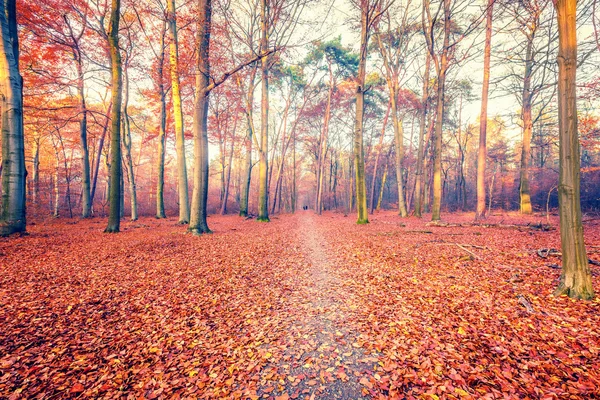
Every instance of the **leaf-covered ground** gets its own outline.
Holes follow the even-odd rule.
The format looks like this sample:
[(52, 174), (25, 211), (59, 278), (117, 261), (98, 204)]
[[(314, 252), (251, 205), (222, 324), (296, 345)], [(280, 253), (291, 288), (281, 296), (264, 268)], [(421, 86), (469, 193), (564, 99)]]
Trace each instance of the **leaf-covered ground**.
[[(192, 237), (172, 219), (164, 221), (149, 219), (124, 224), (125, 231), (117, 235), (103, 235), (104, 220), (52, 222), (30, 226), (28, 236), (0, 239), (0, 398), (261, 398), (268, 399), (449, 398), (592, 398), (600, 393), (600, 301), (581, 302), (550, 296), (559, 276), (560, 257), (536, 252), (542, 248), (560, 248), (558, 231), (504, 226), (539, 222), (540, 218), (495, 217), (486, 223), (502, 223), (502, 227), (454, 226), (472, 221), (472, 215), (447, 216), (447, 226), (430, 226), (425, 219), (401, 219), (391, 213), (376, 214), (368, 226), (356, 226), (353, 217), (327, 213), (319, 217), (305, 211), (294, 216), (282, 216), (265, 225), (233, 216), (208, 218), (214, 235)], [(600, 227), (593, 221), (586, 225), (586, 239), (591, 259), (600, 260)], [(600, 291), (600, 267), (592, 266), (595, 288)]]

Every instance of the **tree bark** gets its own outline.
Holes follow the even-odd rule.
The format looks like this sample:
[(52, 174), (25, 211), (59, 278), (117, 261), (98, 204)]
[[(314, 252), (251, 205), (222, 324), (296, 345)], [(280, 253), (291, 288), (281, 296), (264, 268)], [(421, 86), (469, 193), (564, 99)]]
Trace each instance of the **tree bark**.
[(4, 0), (0, 4), (0, 92), (2, 151), (2, 211), (0, 221), (0, 235), (3, 236), (26, 231), (26, 174), (24, 145), (22, 79), (19, 69), (19, 55), (16, 10), (16, 0)]
[(80, 126), (80, 139), (82, 166), (82, 218), (87, 218), (91, 216), (91, 204), (90, 171), (89, 152), (87, 140), (87, 108), (85, 99), (83, 66), (80, 53), (76, 55), (77, 63), (78, 83), (77, 87), (79, 100), (79, 111), (81, 115)]
[(94, 166), (92, 184), (91, 189), (90, 202), (90, 206), (93, 211), (93, 203), (97, 184), (97, 180), (101, 159), (103, 147), (111, 116), (112, 111), (112, 103), (110, 103), (107, 110), (106, 121), (103, 128), (102, 133), (99, 140), (97, 151), (97, 155), (94, 161)]
[(423, 201), (422, 192), (424, 169), (424, 162), (425, 134), (427, 122), (429, 84), (431, 57), (427, 52), (425, 64), (425, 70), (423, 78), (423, 91), (421, 101), (422, 109), (420, 115), (419, 137), (416, 172), (415, 192), (414, 209), (414, 214), (417, 218), (422, 216), (422, 211)]
[(196, 99), (194, 111), (194, 186), (192, 198), (192, 204), (188, 231), (197, 235), (211, 232), (207, 224), (207, 206), (209, 169), (207, 123), (208, 115), (210, 66), (209, 55), (211, 28), (211, 19), (212, 13), (211, 0), (198, 0), (199, 14), (197, 36), (197, 44), (198, 48), (196, 78)]
[(169, 29), (171, 41), (170, 44), (170, 65), (173, 107), (175, 128), (178, 186), (179, 208), (179, 224), (187, 224), (190, 220), (188, 182), (186, 160), (184, 126), (180, 88), (178, 42), (175, 4), (175, 0), (167, 0)]
[[(261, 88), (261, 140), (259, 152), (259, 187), (258, 216), (257, 221), (265, 222), (269, 222), (268, 207), (268, 124), (269, 102), (268, 89), (269, 85), (268, 64), (268, 55), (264, 55), (261, 59), (261, 73), (262, 77)], [(261, 50), (264, 54), (268, 48), (268, 15), (267, 0), (261, 0)]]
[(376, 187), (376, 181), (379, 163), (380, 158), (383, 147), (383, 143), (385, 135), (385, 131), (392, 106), (391, 104), (393, 100), (392, 101), (392, 97), (388, 103), (388, 108), (386, 114), (384, 118), (383, 123), (380, 139), (378, 146), (373, 170), (373, 178), (372, 176), (370, 195), (371, 196), (370, 213), (372, 214), (374, 210), (376, 201), (375, 191)]
[(109, 233), (114, 233), (119, 232), (120, 228), (121, 202), (121, 179), (122, 171), (121, 148), (121, 134), (120, 130), (121, 116), (122, 90), (122, 69), (118, 35), (119, 31), (120, 9), (120, 0), (112, 0), (108, 39), (110, 52), (111, 66), (112, 104), (113, 104), (111, 126), (111, 179), (109, 199), (110, 203), (108, 225), (104, 232)]
[(484, 219), (486, 211), (486, 195), (485, 174), (487, 154), (487, 146), (486, 142), (487, 130), (487, 114), (490, 71), (491, 41), (492, 33), (493, 7), (496, 0), (488, 0), (486, 22), (486, 33), (484, 49), (484, 67), (482, 89), (482, 97), (480, 117), (480, 127), (479, 142), (477, 164), (477, 197), (476, 220)]
[(444, 0), (444, 35), (442, 52), (439, 65), (437, 67), (438, 78), (437, 97), (437, 114), (435, 130), (434, 147), (433, 178), (433, 193), (432, 216), (432, 221), (436, 221), (441, 219), (442, 183), (441, 175), (442, 169), (442, 135), (444, 108), (445, 82), (448, 65), (449, 37), (450, 33), (450, 0)]
[(357, 224), (368, 224), (368, 214), (366, 190), (366, 183), (363, 138), (364, 114), (364, 100), (366, 69), (366, 62), (368, 50), (369, 30), (369, 21), (368, 17), (369, 11), (369, 5), (362, 5), (361, 14), (361, 41), (359, 59), (359, 65), (357, 78), (356, 97), (356, 109), (353, 148), (355, 175), (357, 215)]
[(158, 60), (158, 87), (160, 102), (160, 106), (158, 146), (157, 150), (158, 154), (157, 169), (156, 207), (156, 218), (161, 219), (166, 217), (164, 201), (164, 185), (165, 163), (166, 131), (166, 97), (163, 78), (164, 59), (165, 55), (164, 44), (164, 33), (161, 38), (161, 45), (160, 56)]
[(532, 103), (531, 82), (533, 67), (533, 33), (528, 39), (526, 54), (526, 61), (523, 85), (522, 100), (523, 139), (521, 156), (520, 173), (520, 212), (523, 214), (532, 214), (532, 208), (530, 196), (529, 173), (529, 166), (531, 154), (531, 144), (533, 123), (532, 120)]
[(580, 153), (578, 131), (576, 91), (577, 46), (576, 31), (576, 0), (555, 0), (555, 5), (557, 12), (559, 35), (559, 50), (557, 59), (559, 68), (558, 81), (559, 144), (559, 205), (562, 258), (562, 273), (560, 283), (554, 295), (566, 294), (570, 297), (581, 299), (592, 299), (594, 295), (591, 276), (584, 241), (580, 200)]
[(124, 97), (122, 114), (123, 132), (123, 145), (125, 149), (125, 160), (129, 185), (131, 212), (131, 220), (135, 222), (138, 218), (137, 207), (137, 194), (133, 164), (132, 151), (132, 143), (130, 125), (128, 110), (129, 90), (128, 61), (127, 59), (124, 75), (124, 90), (123, 97)]

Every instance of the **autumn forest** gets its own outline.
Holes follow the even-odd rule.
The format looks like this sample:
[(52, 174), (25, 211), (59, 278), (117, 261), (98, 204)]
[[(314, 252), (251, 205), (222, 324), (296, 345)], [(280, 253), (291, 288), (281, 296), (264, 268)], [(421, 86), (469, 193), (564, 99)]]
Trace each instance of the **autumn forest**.
[(600, 277), (600, 1), (591, 0), (0, 0), (0, 196), (0, 399), (100, 398), (297, 399), (406, 399), (595, 398), (600, 395), (600, 301), (595, 295)]

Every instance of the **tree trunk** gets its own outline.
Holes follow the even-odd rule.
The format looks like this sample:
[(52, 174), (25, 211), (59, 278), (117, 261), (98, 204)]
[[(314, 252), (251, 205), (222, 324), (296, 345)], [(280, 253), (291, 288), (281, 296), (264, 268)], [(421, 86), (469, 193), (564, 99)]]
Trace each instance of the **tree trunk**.
[(442, 134), (444, 110), (445, 83), (448, 64), (449, 39), (451, 22), (450, 19), (450, 0), (444, 0), (444, 34), (443, 47), (440, 62), (438, 69), (437, 112), (434, 143), (433, 183), (432, 221), (436, 221), (441, 219), (442, 183), (441, 175), (442, 169)]
[(26, 176), (24, 144), (22, 87), (23, 83), (19, 70), (19, 52), (16, 13), (16, 0), (4, 0), (0, 4), (0, 97), (2, 148), (2, 209), (0, 221), (0, 235), (5, 236), (13, 233), (24, 232), (26, 228)]
[(166, 130), (166, 103), (164, 83), (162, 78), (163, 74), (164, 50), (164, 38), (161, 42), (161, 55), (159, 59), (158, 74), (159, 80), (160, 114), (158, 145), (157, 180), (156, 205), (156, 218), (166, 218), (164, 200), (164, 185), (165, 163)]
[[(232, 137), (229, 154), (224, 185), (224, 191), (223, 198), (221, 206), (220, 214), (224, 216), (227, 212), (227, 204), (229, 193), (233, 157), (234, 147), (234, 138)], [(237, 114), (236, 119), (234, 125), (234, 130), (233, 128), (234, 135), (237, 128)]]
[(106, 119), (100, 139), (98, 144), (97, 155), (95, 159), (95, 163), (94, 167), (92, 183), (90, 199), (90, 206), (93, 210), (93, 202), (95, 195), (98, 174), (99, 170), (103, 147), (111, 115), (112, 102), (110, 102), (107, 111)]
[(405, 217), (408, 215), (407, 211), (404, 188), (404, 135), (402, 118), (399, 118), (398, 114), (396, 97), (397, 99), (397, 88), (396, 86), (392, 92), (391, 90), (392, 114), (392, 118), (394, 127), (396, 154), (396, 170), (398, 194), (398, 213), (401, 217)]
[(125, 157), (129, 186), (131, 209), (131, 220), (135, 222), (138, 218), (137, 207), (137, 194), (133, 164), (132, 153), (132, 144), (129, 118), (128, 113), (129, 88), (128, 65), (128, 61), (127, 59), (124, 75), (124, 84), (122, 120), (123, 124), (123, 143), (125, 150)]
[(181, 99), (179, 69), (178, 43), (176, 17), (175, 0), (167, 0), (169, 29), (171, 41), (170, 44), (170, 57), (171, 79), (173, 108), (175, 125), (176, 148), (177, 162), (178, 187), (179, 205), (179, 224), (187, 224), (190, 220), (190, 216), (188, 186), (185, 145), (184, 126)]
[(477, 163), (477, 206), (475, 220), (485, 219), (486, 201), (485, 172), (486, 167), (487, 151), (486, 137), (487, 135), (487, 113), (490, 71), (491, 41), (492, 31), (493, 9), (495, 0), (488, 0), (486, 26), (486, 32), (484, 52), (484, 68), (482, 88), (482, 97), (480, 117), (480, 128), (479, 143)]
[(83, 66), (82, 64), (81, 55), (76, 55), (77, 63), (78, 83), (79, 111), (81, 115), (80, 126), (80, 139), (82, 166), (82, 218), (90, 218), (91, 212), (90, 169), (89, 154), (87, 139), (87, 108), (85, 99)]
[(317, 179), (317, 187), (315, 211), (318, 215), (321, 215), (323, 207), (323, 184), (324, 166), (328, 145), (328, 138), (329, 124), (331, 113), (331, 104), (334, 87), (334, 81), (331, 61), (328, 62), (329, 80), (329, 84), (326, 107), (324, 115), (323, 126), (321, 131), (319, 151), (318, 156)]
[(33, 183), (32, 192), (32, 201), (34, 205), (37, 205), (39, 196), (39, 172), (40, 158), (39, 160), (40, 142), (41, 138), (38, 132), (34, 133), (33, 148), (32, 152), (33, 154), (33, 174), (32, 179)]
[(377, 150), (376, 148), (377, 153), (375, 157), (375, 161), (373, 171), (373, 178), (372, 176), (370, 195), (371, 196), (370, 213), (372, 214), (374, 210), (375, 206), (376, 198), (375, 194), (376, 182), (377, 175), (379, 162), (382, 150), (385, 133), (386, 128), (393, 100), (394, 99), (390, 98), (386, 114), (384, 118), (383, 123), (379, 144)]
[[(260, 157), (259, 162), (259, 187), (258, 216), (257, 221), (265, 222), (269, 222), (268, 207), (268, 121), (269, 105), (268, 86), (269, 88), (268, 64), (269, 60), (267, 54), (261, 58), (262, 89), (261, 100), (261, 140), (259, 152)], [(268, 25), (268, 17), (267, 0), (261, 0), (261, 50), (264, 54), (268, 48), (268, 39), (267, 35)]]
[(247, 136), (245, 140), (246, 149), (245, 168), (245, 178), (243, 182), (243, 186), (241, 191), (240, 206), (240, 211), (239, 215), (243, 217), (247, 217), (249, 213), (249, 193), (251, 184), (252, 168), (252, 153), (254, 129), (253, 116), (254, 83), (257, 69), (254, 66), (251, 72), (247, 90), (246, 93), (246, 109), (247, 131)]
[(584, 241), (580, 203), (580, 152), (577, 123), (576, 82), (577, 54), (576, 23), (576, 0), (556, 0), (555, 5), (557, 12), (559, 35), (559, 50), (557, 59), (559, 68), (558, 85), (559, 137), (559, 205), (562, 258), (562, 273), (559, 286), (555, 291), (555, 295), (567, 294), (571, 298), (592, 299), (594, 295), (591, 276)]
[(111, 67), (112, 103), (113, 105), (111, 127), (111, 181), (109, 198), (110, 206), (108, 225), (104, 232), (111, 233), (119, 232), (120, 228), (121, 202), (121, 176), (122, 172), (121, 149), (121, 136), (120, 132), (121, 114), (122, 90), (122, 70), (118, 34), (119, 30), (120, 8), (120, 0), (112, 0), (108, 39), (110, 51)]
[(422, 216), (422, 209), (423, 203), (422, 190), (424, 174), (424, 161), (425, 135), (427, 122), (429, 82), (430, 68), (430, 61), (431, 57), (429, 53), (426, 54), (425, 69), (423, 80), (423, 91), (421, 101), (422, 111), (421, 109), (420, 117), (419, 138), (417, 160), (415, 189), (414, 214), (417, 218)]
[(196, 99), (194, 111), (194, 185), (190, 221), (188, 231), (197, 235), (211, 232), (207, 224), (207, 203), (209, 170), (207, 124), (209, 99), (210, 92), (208, 91), (210, 72), (209, 52), (211, 29), (211, 0), (199, 0), (199, 14), (197, 34), (197, 44), (198, 48), (196, 78)]
[(533, 57), (533, 36), (529, 36), (526, 53), (526, 61), (522, 97), (523, 140), (522, 147), (520, 171), (520, 212), (523, 214), (532, 214), (532, 208), (530, 196), (529, 174), (529, 165), (531, 153), (532, 125), (532, 106), (531, 79), (533, 66), (534, 62)]
[(356, 97), (356, 110), (353, 148), (356, 183), (357, 224), (364, 224), (368, 223), (366, 188), (365, 166), (363, 142), (364, 110), (364, 99), (366, 68), (366, 62), (368, 50), (369, 28), (369, 23), (367, 15), (369, 10), (361, 9), (361, 42), (359, 58), (359, 64), (357, 80)]

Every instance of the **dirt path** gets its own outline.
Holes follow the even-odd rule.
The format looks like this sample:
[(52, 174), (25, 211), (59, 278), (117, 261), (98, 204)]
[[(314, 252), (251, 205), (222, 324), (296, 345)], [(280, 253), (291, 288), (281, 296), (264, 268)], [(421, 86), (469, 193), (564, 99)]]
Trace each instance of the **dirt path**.
[(303, 294), (301, 299), (303, 312), (292, 328), (300, 338), (289, 350), (290, 354), (303, 354), (295, 365), (290, 370), (290, 375), (304, 378), (294, 387), (289, 381), (286, 387), (286, 393), (292, 396), (298, 393), (309, 398), (338, 399), (365, 399), (360, 381), (365, 375), (365, 370), (372, 369), (372, 362), (355, 343), (356, 335), (344, 327), (344, 323), (349, 317), (342, 300), (350, 295), (344, 288), (335, 272), (335, 266), (328, 256), (329, 246), (317, 223), (318, 219), (309, 212), (299, 214), (296, 234), (299, 248), (306, 260), (307, 273), (300, 283), (303, 287), (299, 288)]

